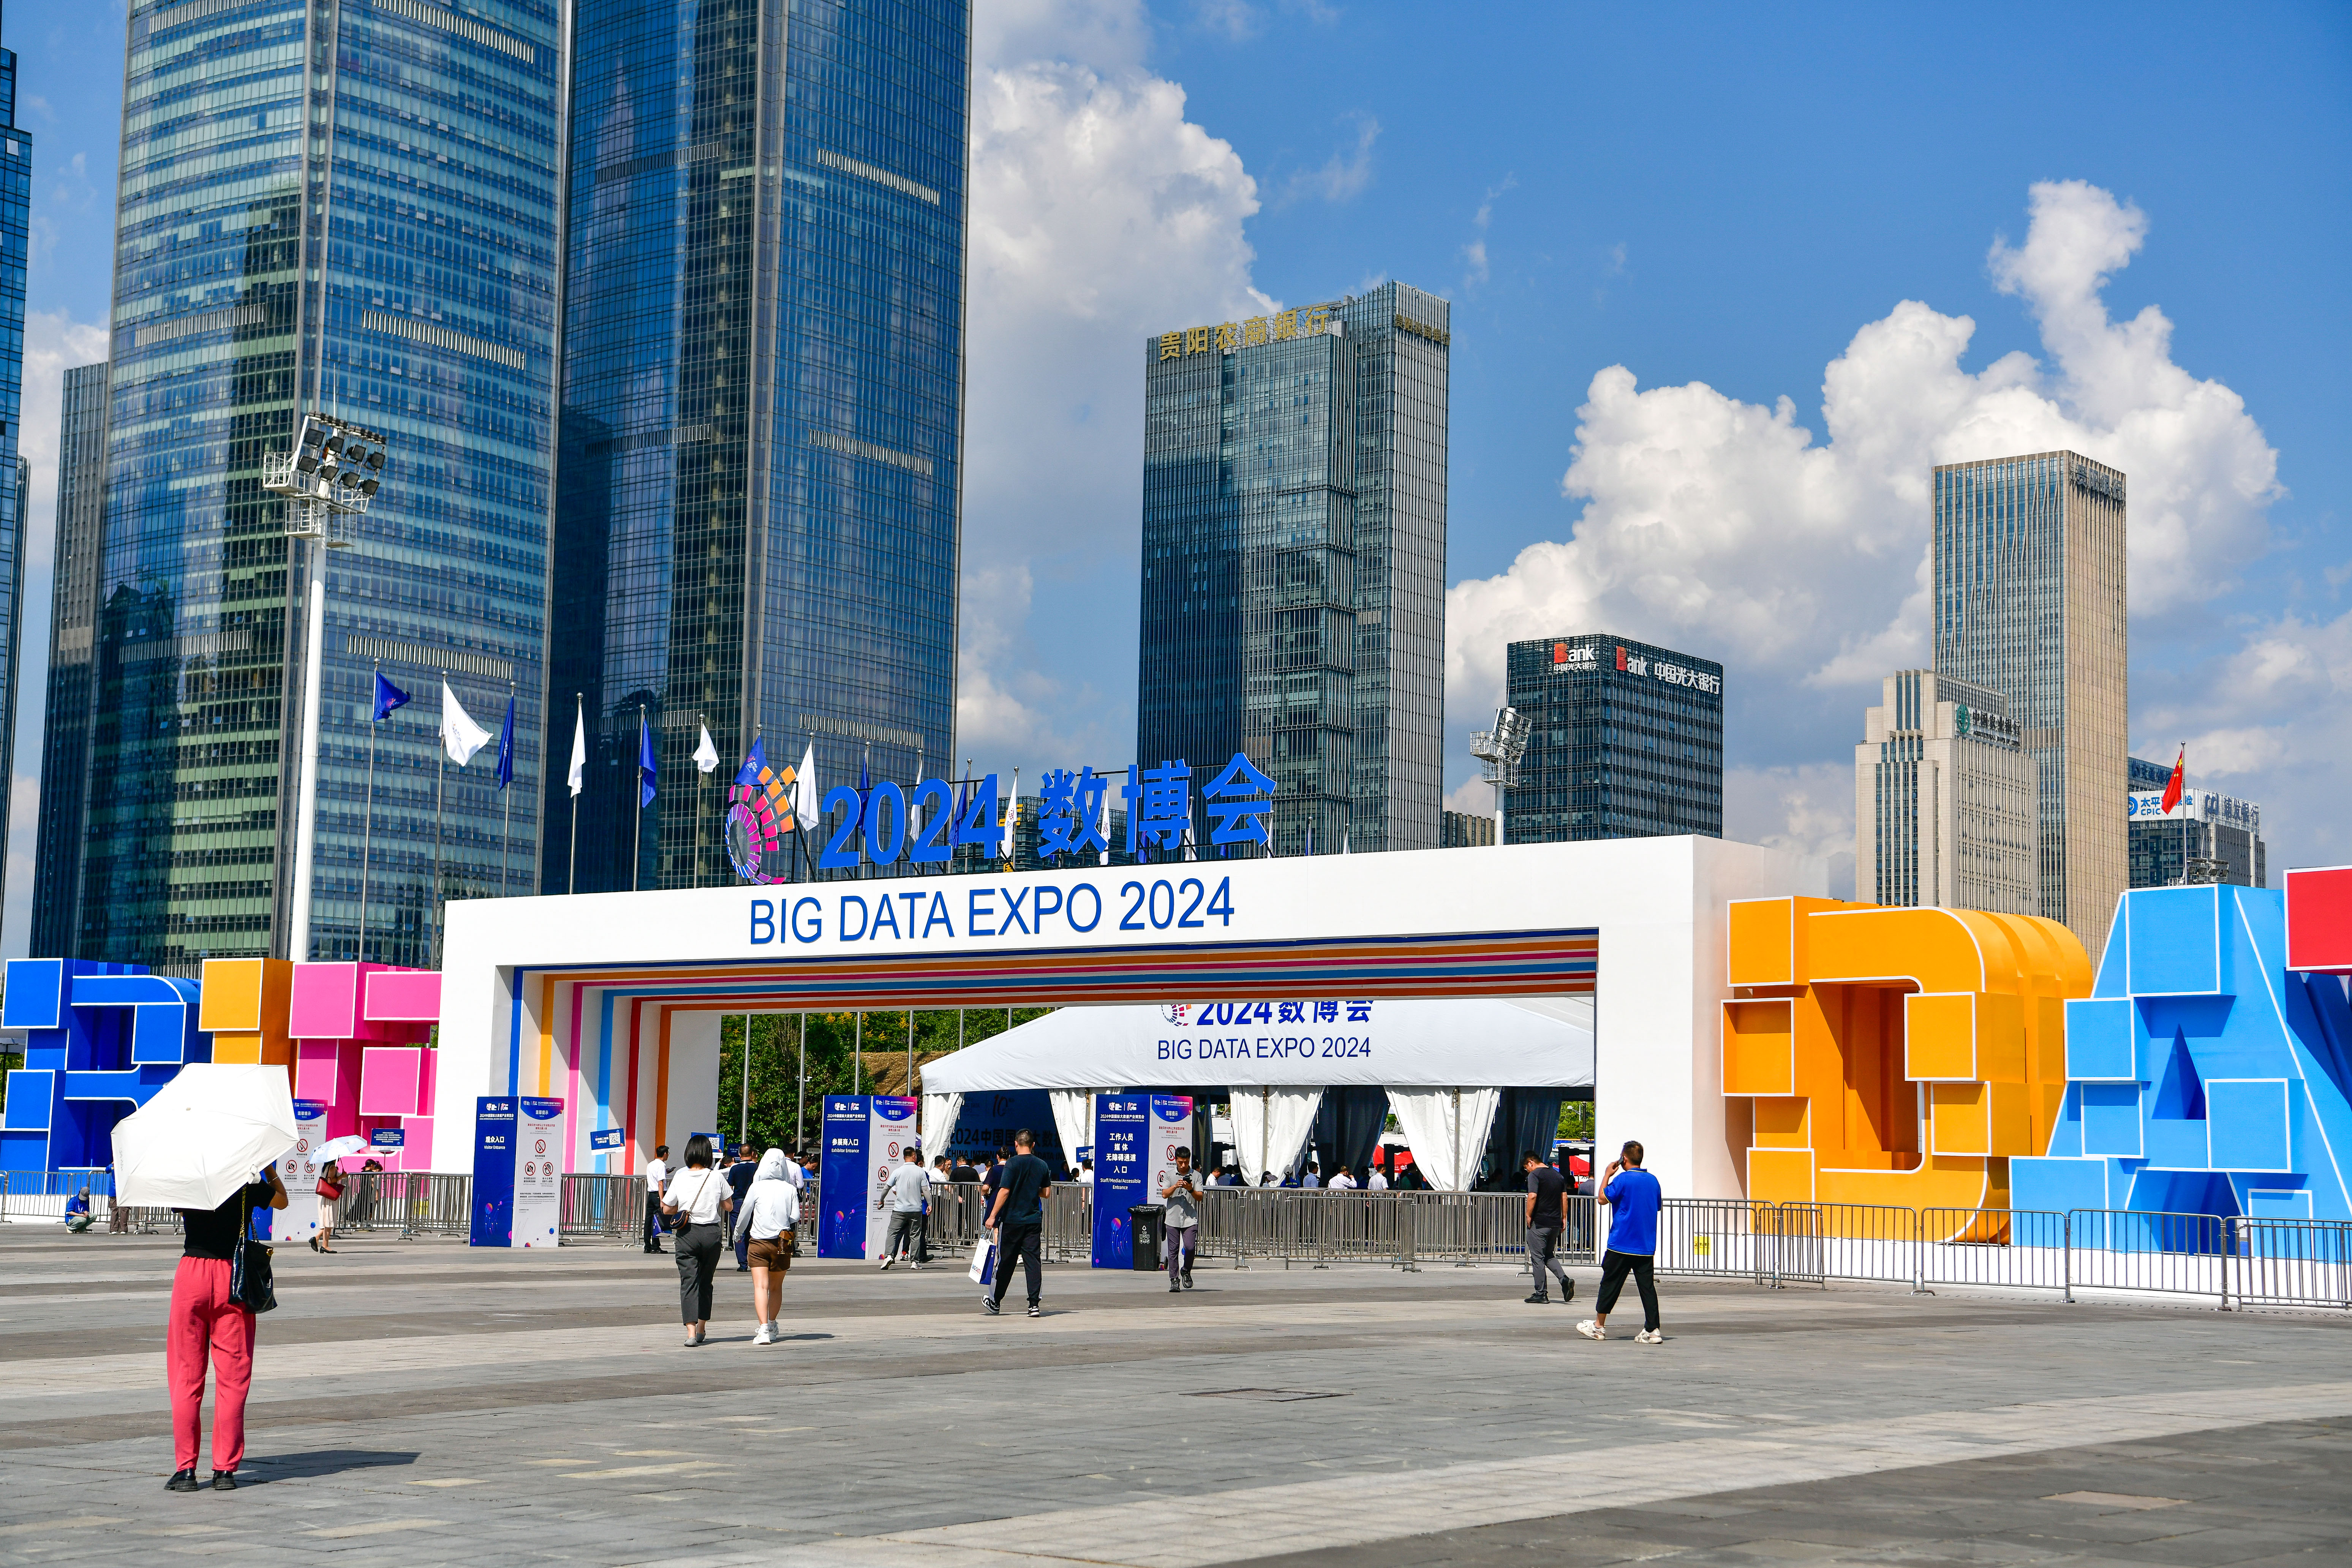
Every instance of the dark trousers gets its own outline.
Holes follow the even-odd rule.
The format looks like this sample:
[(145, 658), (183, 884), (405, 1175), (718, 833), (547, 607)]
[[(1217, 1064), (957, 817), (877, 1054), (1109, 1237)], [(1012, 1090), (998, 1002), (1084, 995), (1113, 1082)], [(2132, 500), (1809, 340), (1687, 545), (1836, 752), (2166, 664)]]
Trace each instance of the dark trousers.
[(721, 1226), (715, 1224), (691, 1224), (676, 1233), (676, 1253), (680, 1281), (681, 1321), (688, 1325), (709, 1320), (712, 1313), (715, 1274), (723, 1242)]
[(732, 1245), (740, 1270), (749, 1270), (748, 1251), (751, 1239), (749, 1222), (739, 1225)]
[(1526, 1234), (1527, 1246), (1534, 1278), (1533, 1293), (1544, 1297), (1548, 1292), (1547, 1271), (1559, 1281), (1562, 1300), (1573, 1300), (1575, 1284), (1565, 1273), (1556, 1258), (1561, 1233), (1559, 1228), (1539, 1226), (1528, 1227)]
[(1650, 1255), (1622, 1253), (1612, 1249), (1604, 1253), (1601, 1281), (1595, 1305), (1596, 1313), (1604, 1317), (1614, 1308), (1628, 1272), (1633, 1275), (1644, 1311), (1644, 1331), (1656, 1331), (1659, 1326), (1659, 1306), (1653, 1273), (1654, 1258)]
[(658, 1194), (649, 1187), (646, 1194), (646, 1208), (644, 1228), (644, 1247), (649, 1250), (657, 1250), (659, 1246), (660, 1226), (659, 1218), (660, 1202)]
[(1037, 1306), (1042, 1299), (1042, 1226), (1038, 1224), (1017, 1225), (1006, 1224), (1001, 1227), (992, 1298), (1001, 1305), (1010, 1282), (1013, 1259), (1018, 1258), (1025, 1270), (1028, 1304)]

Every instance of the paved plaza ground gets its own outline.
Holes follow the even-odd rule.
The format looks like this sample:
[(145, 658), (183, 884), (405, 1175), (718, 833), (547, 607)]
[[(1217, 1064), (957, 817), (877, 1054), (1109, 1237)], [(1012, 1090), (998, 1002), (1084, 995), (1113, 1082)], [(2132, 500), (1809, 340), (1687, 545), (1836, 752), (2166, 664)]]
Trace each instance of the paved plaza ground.
[(1632, 1301), (1605, 1344), (1571, 1332), (1589, 1307), (1527, 1306), (1525, 1277), (1498, 1268), (1202, 1268), (1198, 1290), (1172, 1298), (1153, 1277), (1050, 1267), (1045, 1319), (984, 1318), (960, 1266), (881, 1274), (867, 1265), (799, 1263), (788, 1281), (782, 1344), (751, 1347), (746, 1276), (720, 1274), (720, 1323), (706, 1348), (680, 1350), (672, 1260), (605, 1246), (527, 1255), (360, 1237), (333, 1258), (280, 1250), (279, 1310), (263, 1319), (243, 1490), (166, 1494), (172, 1458), (161, 1338), (177, 1240), (0, 1226), (0, 1443), (7, 1461), (0, 1563), (617, 1563), (1301, 1565), (1874, 1563), (2311, 1564), (2352, 1563), (2352, 1319), (1840, 1286), (1826, 1292), (1667, 1281), (1666, 1343), (1637, 1346)]

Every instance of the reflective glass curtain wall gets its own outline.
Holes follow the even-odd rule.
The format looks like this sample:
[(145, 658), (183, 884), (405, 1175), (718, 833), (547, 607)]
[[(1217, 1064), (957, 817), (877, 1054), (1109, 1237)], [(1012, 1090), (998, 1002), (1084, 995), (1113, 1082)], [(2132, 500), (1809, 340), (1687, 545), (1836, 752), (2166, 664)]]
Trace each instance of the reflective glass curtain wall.
[(19, 692), (19, 657), (23, 613), (25, 519), (28, 468), (19, 454), (31, 150), (30, 138), (17, 127), (14, 111), (17, 91), (17, 63), (15, 52), (0, 47), (0, 737), (6, 738), (0, 759), (0, 844), (5, 844), (13, 791), (13, 740)]
[(52, 606), (29, 952), (31, 956), (71, 956), (78, 922), (89, 746), (94, 719), (93, 659), (104, 512), (109, 366), (102, 363), (68, 369), (63, 377), (53, 556)]
[(2127, 639), (2126, 572), (2126, 476), (2069, 451), (1939, 466), (1932, 470), (1935, 670), (2000, 692), (2037, 771), (2040, 914), (2067, 925), (2092, 952), (2101, 952), (2117, 899), (2128, 883), (2127, 821), (2115, 805), (2126, 789)]
[(1507, 701), (1524, 717), (1531, 734), (1516, 785), (1504, 792), (1504, 841), (1508, 844), (1576, 841), (1632, 837), (1722, 834), (1722, 666), (1672, 650), (1600, 633), (1515, 642), (1507, 647)]
[[(284, 504), (259, 490), (261, 453), (286, 447), (303, 411), (331, 413), (389, 437), (392, 464), (354, 548), (330, 558), (312, 933), (309, 958), (358, 952), (362, 839), (370, 837), (368, 959), (431, 963), (435, 878), (444, 898), (530, 891), (536, 812), (551, 411), (562, 31), (556, 0), (485, 0), (457, 11), (422, 0), (181, 0), (134, 7), (129, 27), (115, 289), (107, 509), (93, 680), (98, 690), (78, 953), (183, 969), (208, 956), (287, 953), (299, 739), (303, 555), (284, 535)], [(439, 683), (446, 678), (478, 721), (496, 731), (510, 693), (519, 703), (515, 799), (499, 798), (488, 755), (450, 774), (435, 820)], [(377, 666), (416, 699), (378, 729), (372, 835), (366, 812), (371, 672)]]
[[(725, 786), (755, 734), (781, 769), (814, 743), (824, 784), (940, 774), (950, 767), (959, 540), (969, 12), (962, 0), (871, 7), (799, 0), (582, 0), (573, 77), (563, 384), (548, 746), (568, 757), (578, 700), (590, 731), (586, 788), (574, 811), (559, 766), (549, 784), (544, 883), (587, 891), (732, 881), (722, 827)], [(640, 723), (657, 751), (657, 797), (639, 811)], [(689, 760), (706, 724), (724, 762), (707, 780)]]
[(1146, 765), (1181, 757), (1192, 768), (1195, 800), (1239, 750), (1276, 780), (1275, 854), (1360, 852), (1440, 846), (1448, 316), (1444, 300), (1392, 282), (1360, 299), (1147, 339), (1138, 755)]

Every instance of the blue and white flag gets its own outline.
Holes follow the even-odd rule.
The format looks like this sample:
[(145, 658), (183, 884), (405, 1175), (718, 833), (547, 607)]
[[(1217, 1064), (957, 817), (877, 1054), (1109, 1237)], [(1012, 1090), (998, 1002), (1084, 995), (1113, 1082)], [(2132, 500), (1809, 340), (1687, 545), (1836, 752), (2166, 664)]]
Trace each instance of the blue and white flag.
[(657, 765), (646, 718), (641, 710), (640, 723), (640, 754), (638, 763), (640, 809), (652, 804), (656, 795)]

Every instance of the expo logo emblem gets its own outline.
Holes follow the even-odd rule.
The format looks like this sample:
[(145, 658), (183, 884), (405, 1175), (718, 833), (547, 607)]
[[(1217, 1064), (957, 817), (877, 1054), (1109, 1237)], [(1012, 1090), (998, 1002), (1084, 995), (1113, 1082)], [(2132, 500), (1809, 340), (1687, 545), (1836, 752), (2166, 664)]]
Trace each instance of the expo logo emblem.
[(1187, 1004), (1163, 1005), (1161, 1010), (1165, 1020), (1172, 1026), (1181, 1026), (1185, 1025), (1192, 1009), (1192, 1005)]

